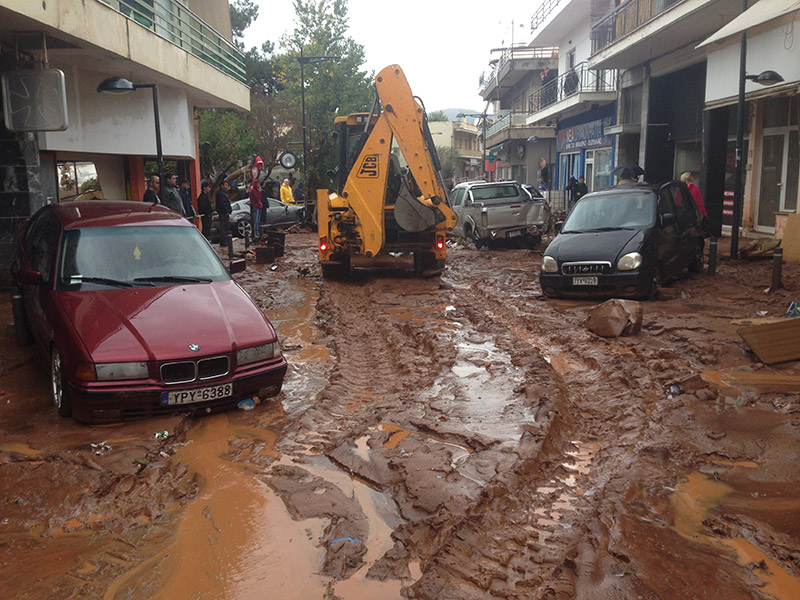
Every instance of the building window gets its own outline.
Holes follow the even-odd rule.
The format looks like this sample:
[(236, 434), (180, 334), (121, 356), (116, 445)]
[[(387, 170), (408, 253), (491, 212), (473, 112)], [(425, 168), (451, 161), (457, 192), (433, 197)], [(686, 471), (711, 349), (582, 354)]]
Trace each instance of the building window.
[(643, 89), (641, 85), (631, 87), (622, 89), (622, 105), (621, 124), (636, 124), (641, 123), (642, 105), (642, 99)]

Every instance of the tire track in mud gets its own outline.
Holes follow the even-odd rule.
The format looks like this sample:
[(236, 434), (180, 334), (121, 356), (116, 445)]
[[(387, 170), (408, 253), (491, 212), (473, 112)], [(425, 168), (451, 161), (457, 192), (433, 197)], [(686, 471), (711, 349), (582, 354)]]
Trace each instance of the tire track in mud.
[[(593, 340), (574, 316), (551, 312), (550, 306), (529, 302), (536, 288), (525, 275), (495, 276), (493, 269), (483, 272), (482, 285), (473, 286), (475, 261), (466, 278), (456, 269), (451, 271), (453, 284), (470, 309), (473, 322), (483, 321), (488, 330), (495, 329), (527, 345), (551, 364), (550, 376), (558, 392), (546, 398), (554, 417), (541, 442), (541, 451), (534, 457), (522, 457), (492, 498), (451, 531), (422, 580), (415, 587), (418, 597), (490, 597), (576, 597), (581, 581), (590, 577), (592, 564), (605, 563), (605, 581), (592, 583), (595, 594), (600, 588), (619, 597), (649, 593), (635, 578), (608, 578), (608, 573), (625, 574), (626, 557), (609, 553), (608, 519), (601, 518), (604, 488), (642, 440), (648, 421), (643, 405), (656, 404), (660, 393), (645, 382), (653, 380), (667, 382), (690, 372), (673, 353)], [(463, 567), (476, 559), (464, 546), (480, 548), (481, 577), (470, 576)], [(518, 531), (517, 535), (490, 536), (492, 530)], [(597, 381), (613, 381), (615, 389), (598, 389)], [(564, 340), (559, 332), (567, 330), (572, 337)]]

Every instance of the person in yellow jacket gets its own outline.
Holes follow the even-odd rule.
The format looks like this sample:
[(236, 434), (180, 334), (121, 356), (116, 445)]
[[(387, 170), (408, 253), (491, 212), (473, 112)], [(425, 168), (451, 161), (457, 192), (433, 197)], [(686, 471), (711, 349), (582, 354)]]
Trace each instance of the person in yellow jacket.
[(289, 182), (289, 179), (284, 179), (280, 189), (280, 200), (286, 204), (293, 205), (294, 203), (293, 191)]

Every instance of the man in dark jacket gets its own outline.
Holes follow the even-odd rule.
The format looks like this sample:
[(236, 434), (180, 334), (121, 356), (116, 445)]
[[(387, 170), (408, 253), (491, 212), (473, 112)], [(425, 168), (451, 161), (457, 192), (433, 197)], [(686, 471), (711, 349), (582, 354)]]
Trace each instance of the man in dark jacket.
[(190, 183), (187, 179), (184, 178), (179, 181), (179, 193), (181, 197), (185, 215), (187, 217), (193, 217), (197, 216), (194, 209), (191, 198)]
[(230, 216), (232, 209), (230, 201), (228, 197), (228, 193), (231, 185), (227, 182), (223, 182), (217, 191), (215, 197), (216, 210), (218, 214), (221, 237), (220, 245), (224, 247), (227, 246), (227, 238), (230, 233)]
[(148, 203), (156, 204), (160, 204), (160, 201), (158, 195), (159, 194), (160, 182), (158, 175), (152, 175), (148, 181), (148, 185), (143, 197), (143, 202)]
[(579, 200), (588, 193), (588, 186), (586, 185), (584, 176), (580, 176), (576, 185), (575, 193), (576, 201)]
[(199, 215), (201, 219), (201, 230), (206, 239), (210, 239), (213, 212), (213, 208), (209, 196), (211, 185), (209, 181), (204, 181), (201, 185), (201, 193), (197, 199), (197, 204)]
[(181, 197), (177, 187), (177, 175), (173, 173), (166, 176), (166, 185), (161, 200), (162, 205), (172, 210), (182, 216), (185, 216), (185, 213)]

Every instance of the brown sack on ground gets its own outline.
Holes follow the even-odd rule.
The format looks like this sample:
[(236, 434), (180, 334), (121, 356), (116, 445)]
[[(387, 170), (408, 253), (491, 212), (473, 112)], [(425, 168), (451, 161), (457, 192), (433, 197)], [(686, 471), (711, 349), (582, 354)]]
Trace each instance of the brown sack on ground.
[(611, 299), (593, 308), (586, 319), (586, 329), (602, 337), (612, 337), (634, 335), (640, 331), (642, 324), (643, 311), (640, 303), (632, 300)]

